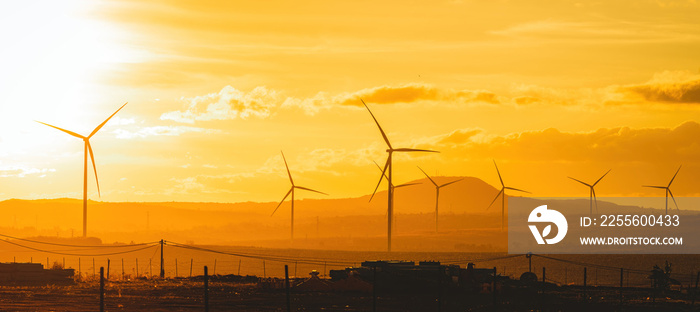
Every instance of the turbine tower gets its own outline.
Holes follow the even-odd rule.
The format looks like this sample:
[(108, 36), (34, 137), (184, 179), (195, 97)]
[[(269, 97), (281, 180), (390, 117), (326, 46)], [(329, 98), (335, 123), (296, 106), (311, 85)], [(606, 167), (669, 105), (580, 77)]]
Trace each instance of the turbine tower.
[(127, 102), (116, 111), (103, 122), (96, 127), (88, 136), (83, 136), (74, 132), (51, 125), (43, 122), (37, 121), (37, 122), (56, 129), (64, 132), (72, 136), (82, 139), (84, 142), (84, 168), (83, 201), (83, 237), (87, 237), (87, 206), (88, 196), (87, 194), (88, 186), (87, 182), (88, 178), (88, 151), (89, 153), (94, 171), (98, 192), (98, 196), (101, 196), (100, 191), (98, 178), (95, 163), (93, 151), (89, 139), (95, 135), (103, 126), (127, 104)]
[(465, 178), (462, 178), (446, 183), (439, 185), (425, 172), (422, 168), (418, 167), (436, 188), (435, 214), (435, 231), (437, 234), (438, 230), (438, 214), (439, 200), (440, 190), (441, 188), (463, 180)]
[(505, 186), (505, 185), (499, 171), (494, 159), (494, 164), (496, 168), (499, 178), (502, 187), (499, 192), (492, 201), (487, 208), (487, 211), (489, 207), (490, 208), (500, 195), (502, 198), (502, 231), (504, 228), (505, 219), (504, 221), (505, 210), (505, 196), (506, 196), (505, 192), (506, 188), (508, 190), (518, 191), (530, 194), (530, 192), (523, 190), (515, 188)]
[(293, 241), (294, 227), (294, 205), (295, 189), (299, 189), (318, 193), (328, 195), (328, 194), (319, 191), (304, 187), (295, 185), (290, 172), (285, 157), (282, 151), (282, 155), (291, 185), (290, 189), (275, 209), (271, 215), (272, 216), (278, 209), (282, 204), (287, 197), (291, 194), (291, 238)]
[(680, 165), (678, 169), (670, 181), (667, 186), (651, 186), (643, 185), (643, 187), (665, 189), (666, 193), (665, 192), (666, 207), (666, 214), (668, 214), (668, 196), (671, 195), (671, 199), (672, 198), (677, 209), (678, 212), (680, 210), (679, 209), (674, 197), (670, 189), (670, 187), (672, 183), (677, 175), (681, 167)]
[(592, 216), (592, 212), (593, 204), (595, 201), (596, 213), (598, 213), (597, 205), (597, 201), (596, 194), (594, 188), (611, 170), (612, 169), (610, 169), (598, 179), (595, 183), (591, 184), (586, 183), (580, 180), (570, 177), (569, 178), (582, 184), (589, 187), (590, 189), (589, 195), (590, 199), (590, 213), (589, 211), (590, 216)]
[(377, 120), (365, 102), (361, 98), (361, 101), (371, 115), (377, 126), (388, 148), (387, 149), (388, 157), (378, 183), (370, 199), (370, 202), (376, 192), (382, 180), (386, 176), (388, 183), (388, 226), (387, 230), (388, 246), (388, 251), (391, 252), (391, 242), (393, 210), (393, 190), (391, 186), (392, 184), (392, 157), (394, 152), (438, 152), (436, 151), (422, 149), (402, 148), (394, 148), (387, 137)]

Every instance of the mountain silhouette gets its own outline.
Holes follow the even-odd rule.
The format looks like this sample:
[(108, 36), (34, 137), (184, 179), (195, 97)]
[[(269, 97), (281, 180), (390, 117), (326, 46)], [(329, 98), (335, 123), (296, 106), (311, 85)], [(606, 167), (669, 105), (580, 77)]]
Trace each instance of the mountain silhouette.
[[(289, 212), (284, 210), (271, 217), (271, 213), (279, 202), (204, 203), (188, 202), (108, 202), (90, 201), (90, 218), (94, 235), (106, 242), (154, 241), (164, 238), (179, 242), (192, 241), (222, 244), (241, 244), (265, 246), (273, 240), (283, 246), (289, 241)], [(330, 199), (297, 199), (295, 214), (299, 240), (311, 238), (335, 238), (350, 239), (363, 246), (385, 246), (387, 189), (377, 192), (371, 203), (369, 194), (352, 198)], [(479, 237), (472, 231), (493, 231), (500, 237), (504, 235), (500, 230), (500, 209), (491, 208), (487, 210), (488, 205), (497, 192), (496, 188), (475, 177), (466, 177), (461, 181), (442, 190), (440, 201), (441, 235), (457, 235), (454, 239), (446, 239), (447, 249), (456, 244), (469, 244), (460, 238), (465, 230), (470, 232), (469, 237)], [(82, 201), (77, 199), (60, 198), (56, 199), (25, 200), (13, 199), (0, 202), (0, 233), (21, 237), (51, 236), (56, 237), (75, 237), (80, 235)], [(399, 189), (395, 193), (396, 235), (407, 237), (420, 237), (434, 234), (435, 189), (426, 177), (409, 182), (421, 184)], [(432, 177), (438, 184), (463, 177), (439, 177)], [(403, 245), (399, 237), (397, 247)]]

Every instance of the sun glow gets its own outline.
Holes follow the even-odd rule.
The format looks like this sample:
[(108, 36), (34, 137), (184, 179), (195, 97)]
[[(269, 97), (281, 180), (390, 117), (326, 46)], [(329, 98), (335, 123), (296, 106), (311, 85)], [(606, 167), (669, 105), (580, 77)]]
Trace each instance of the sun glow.
[[(97, 112), (92, 111), (107, 101), (98, 95), (101, 75), (121, 63), (135, 60), (133, 54), (120, 42), (121, 34), (117, 29), (91, 15), (101, 2), (76, 0), (72, 1), (35, 1), (3, 2), (0, 6), (0, 38), (3, 42), (0, 54), (0, 127), (3, 131), (3, 149), (22, 150), (41, 144), (34, 139), (26, 141), (22, 136), (27, 131), (32, 133), (48, 130), (28, 125), (34, 120), (45, 120), (69, 127), (78, 132), (89, 131), (97, 121), (85, 117)], [(22, 128), (22, 134), (15, 130)]]

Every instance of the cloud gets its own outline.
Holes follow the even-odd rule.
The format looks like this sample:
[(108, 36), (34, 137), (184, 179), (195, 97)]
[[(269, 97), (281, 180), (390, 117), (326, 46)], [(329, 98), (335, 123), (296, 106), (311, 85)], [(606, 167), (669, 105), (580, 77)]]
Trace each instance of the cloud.
[(204, 192), (207, 190), (204, 184), (198, 182), (196, 177), (188, 177), (179, 179), (175, 178), (171, 178), (170, 181), (175, 183), (174, 187), (171, 191), (175, 193), (197, 193)]
[(335, 100), (336, 103), (342, 105), (349, 105), (360, 106), (360, 97), (366, 102), (381, 104), (406, 103), (411, 103), (420, 100), (437, 100), (440, 96), (441, 90), (431, 86), (416, 84), (407, 84), (407, 85), (395, 87), (393, 86), (384, 86), (366, 89), (361, 90), (353, 93), (340, 95)]
[(23, 178), (29, 175), (33, 175), (38, 174), (43, 178), (47, 173), (52, 172), (56, 172), (56, 169), (50, 168), (43, 168), (41, 169), (37, 168), (33, 168), (21, 165), (12, 165), (10, 166), (0, 167), (0, 177), (4, 178), (7, 177), (14, 177)]
[(184, 111), (175, 111), (163, 113), (160, 118), (162, 120), (171, 120), (183, 123), (193, 123), (197, 121), (243, 119), (251, 117), (264, 118), (269, 117), (271, 109), (278, 105), (279, 97), (278, 93), (263, 86), (258, 87), (247, 93), (238, 90), (230, 86), (226, 86), (219, 92), (196, 97), (183, 99), (187, 104)]
[(384, 86), (360, 90), (356, 92), (347, 94), (341, 94), (334, 99), (335, 104), (361, 106), (360, 97), (366, 102), (381, 104), (410, 103), (423, 100), (428, 101), (449, 101), (472, 102), (481, 102), (493, 104), (500, 103), (497, 96), (491, 92), (483, 90), (464, 90), (442, 89), (433, 86), (420, 84), (408, 84), (401, 86)]
[(224, 87), (220, 92), (183, 99), (187, 103), (184, 110), (163, 113), (160, 119), (192, 124), (198, 121), (244, 119), (252, 117), (265, 118), (270, 116), (275, 108), (291, 109), (299, 108), (308, 115), (314, 115), (323, 110), (328, 110), (340, 107), (362, 107), (360, 98), (369, 104), (448, 103), (452, 105), (566, 105), (570, 106), (583, 105), (590, 107), (608, 104), (637, 104), (642, 101), (681, 103), (700, 103), (700, 75), (693, 75), (686, 72), (664, 72), (655, 74), (652, 80), (642, 84), (622, 86), (614, 85), (597, 88), (553, 88), (524, 84), (516, 84), (502, 94), (497, 94), (488, 90), (443, 88), (427, 84), (411, 83), (400, 85), (386, 85), (333, 94), (322, 92), (310, 97), (282, 97), (283, 92), (260, 86), (246, 93), (229, 86)]
[(135, 124), (136, 122), (135, 118), (125, 118), (117, 116), (115, 116), (115, 117), (111, 119), (109, 124), (113, 126), (118, 125), (126, 125)]
[(219, 130), (185, 126), (154, 126), (152, 127), (144, 127), (135, 132), (122, 129), (117, 129), (113, 131), (118, 139), (124, 139), (143, 138), (151, 136), (178, 136), (184, 133), (191, 132), (212, 134), (222, 132)]
[(459, 129), (447, 134), (438, 137), (434, 140), (440, 145), (457, 145), (472, 142), (473, 138), (477, 135), (482, 133), (484, 131), (481, 129)]
[(700, 104), (700, 75), (694, 75), (686, 71), (665, 71), (654, 75), (652, 79), (647, 83), (620, 87), (620, 92), (636, 95), (642, 97), (645, 101), (672, 103), (685, 103)]
[(660, 43), (683, 42), (694, 42), (700, 37), (700, 33), (694, 25), (678, 23), (636, 23), (623, 20), (603, 19), (605, 20), (583, 22), (547, 19), (517, 24), (503, 29), (488, 32), (497, 36), (524, 39), (524, 42), (535, 43), (551, 43), (572, 42), (593, 44), (610, 43)]
[(603, 128), (589, 132), (564, 132), (552, 128), (539, 131), (530, 131), (498, 136), (486, 136), (478, 129), (457, 130), (451, 133), (430, 138), (429, 148), (440, 150), (450, 150), (459, 155), (468, 155), (479, 158), (494, 158), (541, 162), (559, 161), (564, 162), (592, 161), (601, 163), (618, 162), (632, 163), (637, 162), (657, 163), (671, 161), (687, 163), (697, 163), (700, 158), (700, 123), (693, 121), (688, 121), (673, 128), (642, 128), (634, 129), (627, 127)]
[(677, 104), (681, 103), (694, 104), (700, 104), (700, 75), (691, 73), (687, 71), (665, 71), (654, 74), (650, 80), (644, 83), (625, 85), (613, 85), (597, 88), (584, 88), (564, 89), (550, 88), (533, 85), (514, 85), (511, 89), (511, 100), (517, 105), (567, 105), (571, 106), (584, 105), (588, 108), (606, 105), (618, 105), (622, 104), (633, 105), (649, 103), (658, 103)]
[(421, 101), (440, 101), (453, 102), (461, 104), (470, 103), (476, 103), (497, 104), (501, 103), (500, 97), (494, 93), (486, 90), (464, 90), (444, 89), (429, 85), (423, 84), (410, 83), (398, 86), (387, 86), (389, 85), (363, 89), (353, 92), (349, 92), (341, 93), (333, 96), (322, 91), (313, 97), (304, 99), (292, 98), (287, 98), (282, 106), (285, 107), (299, 107), (305, 110), (309, 114), (313, 115), (323, 109), (329, 109), (339, 106), (362, 106), (360, 99), (364, 100), (366, 103), (381, 104), (413, 103)]
[(196, 194), (230, 194), (235, 192), (225, 189), (217, 188), (212, 185), (206, 181), (207, 177), (203, 176), (193, 176), (195, 177), (176, 178), (172, 178), (169, 180), (175, 184), (172, 188), (165, 190), (166, 194), (185, 194), (189, 195)]
[(540, 102), (542, 100), (538, 98), (530, 96), (523, 96), (519, 97), (516, 97), (513, 99), (516, 104), (519, 105), (526, 105)]

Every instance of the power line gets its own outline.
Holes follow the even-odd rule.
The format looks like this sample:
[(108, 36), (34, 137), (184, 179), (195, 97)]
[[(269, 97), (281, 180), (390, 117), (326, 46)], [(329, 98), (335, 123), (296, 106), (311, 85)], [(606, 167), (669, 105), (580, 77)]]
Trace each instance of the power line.
[(448, 264), (455, 264), (467, 262), (485, 262), (492, 261), (501, 260), (519, 257), (524, 256), (519, 254), (517, 255), (513, 255), (503, 256), (488, 258), (466, 259), (459, 259), (440, 261), (441, 263)]
[[(14, 237), (0, 233), (0, 237), (40, 244), (55, 246), (85, 248), (97, 249), (108, 248), (144, 247), (125, 251), (94, 254), (76, 253), (70, 253), (64, 251), (77, 251), (81, 250), (86, 251), (85, 249), (51, 250), (47, 250), (28, 246), (7, 240), (2, 241), (16, 246), (35, 251), (61, 255), (78, 256), (106, 256), (123, 254), (135, 252), (147, 249), (156, 246), (160, 242), (152, 242), (124, 245), (78, 245), (46, 242)], [(167, 241), (168, 245), (184, 249), (248, 258), (278, 262), (295, 262), (299, 263), (321, 265), (321, 264), (342, 266), (346, 265), (353, 266), (356, 262), (334, 260), (336, 259), (305, 257), (288, 257), (277, 255), (268, 255), (252, 253), (236, 252), (229, 252)], [(574, 265), (617, 271), (620, 267), (562, 259), (543, 255), (533, 254), (533, 256)], [(517, 255), (509, 255), (486, 258), (462, 259), (451, 259), (440, 261), (443, 264), (456, 264), (468, 262), (485, 262), (509, 259), (524, 256), (519, 254)], [(649, 274), (650, 271), (637, 269), (626, 268), (622, 267), (627, 272), (635, 274)], [(676, 276), (694, 276), (694, 274), (675, 273)]]
[[(636, 274), (649, 274), (652, 270), (644, 270), (619, 267), (597, 264), (568, 260), (556, 258), (548, 256), (533, 254), (535, 256), (547, 259), (576, 265), (580, 266), (584, 266), (608, 270), (616, 271), (622, 268), (624, 271)], [(695, 275), (693, 274), (674, 273), (674, 275), (681, 276), (688, 276), (692, 277)]]
[(295, 262), (306, 264), (315, 264), (319, 265), (323, 264), (332, 265), (352, 265), (354, 262), (348, 262), (324, 259), (317, 259), (293, 257), (271, 256), (253, 254), (239, 253), (228, 252), (205, 248), (182, 244), (168, 241), (170, 246), (187, 249), (233, 256), (278, 262)]
[(153, 244), (158, 242), (141, 243), (137, 244), (121, 245), (77, 245), (67, 244), (55, 243), (45, 242), (27, 239), (23, 238), (19, 238), (3, 234), (0, 234), (0, 237), (4, 237), (16, 240), (25, 241), (40, 244), (68, 247), (94, 248), (119, 248), (139, 246), (143, 246)]
[(113, 255), (124, 254), (144, 250), (155, 246), (156, 245), (151, 245), (132, 250), (116, 252), (109, 253), (95, 254), (83, 254), (69, 253), (61, 252), (53, 250), (45, 250), (37, 248), (27, 246), (23, 245), (10, 241), (6, 240), (2, 240), (3, 242), (15, 245), (23, 248), (30, 249), (36, 251), (48, 253), (53, 254), (73, 256), (94, 256), (92, 257), (101, 256), (108, 256)]
[[(205, 251), (210, 251), (219, 253), (223, 253), (237, 255), (243, 255), (251, 257), (255, 257), (266, 258), (302, 260), (309, 261), (324, 262), (322, 261), (331, 262), (338, 262), (334, 260), (326, 258), (301, 257), (287, 257), (279, 255), (271, 255), (252, 253), (238, 252), (236, 253), (220, 251), (212, 249), (190, 245), (178, 243), (177, 242), (167, 241), (169, 243), (173, 246), (178, 247), (177, 245), (184, 248), (188, 248)], [(350, 263), (348, 262), (341, 262), (344, 263)]]

